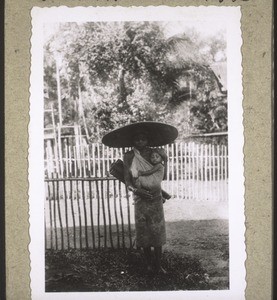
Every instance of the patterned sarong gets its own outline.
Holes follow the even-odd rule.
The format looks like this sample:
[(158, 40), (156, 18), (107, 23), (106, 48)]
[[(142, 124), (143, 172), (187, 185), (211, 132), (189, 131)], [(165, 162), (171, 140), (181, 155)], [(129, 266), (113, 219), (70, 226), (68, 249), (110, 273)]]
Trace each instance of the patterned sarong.
[(154, 188), (154, 197), (152, 200), (146, 199), (137, 195), (134, 195), (135, 205), (135, 216), (136, 238), (137, 247), (155, 247), (162, 246), (166, 241), (166, 233), (162, 198), (161, 193), (161, 189), (155, 190), (157, 183), (159, 187), (163, 177), (163, 172), (158, 172), (148, 176), (142, 176), (138, 177), (138, 171), (140, 170), (145, 171), (150, 170), (153, 166), (146, 160), (142, 157), (137, 149), (134, 149), (134, 156), (130, 170), (135, 181), (136, 186), (140, 186), (152, 192)]

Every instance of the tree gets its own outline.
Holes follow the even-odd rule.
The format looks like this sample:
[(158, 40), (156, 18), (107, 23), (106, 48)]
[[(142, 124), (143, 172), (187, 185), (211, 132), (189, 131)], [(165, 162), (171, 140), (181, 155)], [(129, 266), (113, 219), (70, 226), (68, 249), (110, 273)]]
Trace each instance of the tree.
[[(227, 131), (227, 93), (221, 89), (221, 84), (219, 80), (211, 67), (219, 57), (223, 67), (226, 57), (221, 53), (225, 53), (225, 47), (224, 38), (220, 35), (215, 38), (211, 38), (205, 41), (200, 39), (196, 32), (192, 31), (171, 37), (168, 42), (171, 46), (171, 51), (169, 52), (172, 74), (174, 78), (174, 84), (169, 96), (168, 109), (172, 111), (172, 115), (169, 120), (175, 122), (181, 130), (183, 138), (192, 133), (206, 133), (218, 131)], [(217, 108), (221, 108), (221, 117), (218, 118)]]
[[(80, 124), (87, 123), (93, 141), (99, 141), (100, 137), (107, 131), (130, 122), (149, 120), (169, 122), (182, 128), (182, 135), (186, 135), (193, 130), (209, 132), (214, 129), (215, 118), (211, 112), (219, 101), (216, 96), (216, 100), (211, 96), (216, 89), (208, 62), (215, 60), (217, 53), (224, 50), (224, 44), (216, 40), (210, 40), (208, 44), (209, 52), (202, 49), (208, 46), (194, 34), (188, 32), (168, 39), (164, 33), (162, 23), (156, 22), (93, 22), (84, 24), (68, 23), (61, 24), (59, 29), (45, 45), (44, 76), (45, 88), (48, 92), (49, 97), (44, 99), (46, 103), (50, 101), (56, 103), (55, 65), (57, 55), (61, 58), (60, 72), (64, 123), (69, 124), (73, 120)], [(207, 81), (212, 82), (206, 91)]]

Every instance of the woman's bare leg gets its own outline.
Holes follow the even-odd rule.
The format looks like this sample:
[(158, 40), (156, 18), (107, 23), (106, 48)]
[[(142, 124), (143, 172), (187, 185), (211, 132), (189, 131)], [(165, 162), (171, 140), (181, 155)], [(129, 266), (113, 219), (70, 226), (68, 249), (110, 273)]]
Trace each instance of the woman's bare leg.
[(145, 247), (143, 248), (146, 262), (147, 266), (147, 270), (150, 271), (152, 271), (151, 262), (151, 247)]
[(155, 260), (155, 264), (157, 271), (162, 273), (165, 274), (167, 273), (164, 268), (162, 268), (161, 264), (162, 248), (161, 246), (157, 247), (154, 247)]

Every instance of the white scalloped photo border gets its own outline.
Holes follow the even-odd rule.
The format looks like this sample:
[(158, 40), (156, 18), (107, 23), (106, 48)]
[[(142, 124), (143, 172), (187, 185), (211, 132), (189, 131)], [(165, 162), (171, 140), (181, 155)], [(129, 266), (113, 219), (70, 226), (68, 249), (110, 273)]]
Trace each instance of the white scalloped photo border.
[[(166, 299), (170, 297), (177, 299), (201, 300), (205, 299), (216, 300), (238, 300), (245, 299), (244, 294), (246, 283), (245, 278), (246, 274), (245, 267), (246, 252), (245, 247), (244, 185), (243, 150), (244, 141), (243, 130), (243, 116), (242, 59), (241, 48), (242, 44), (241, 27), (241, 14), (240, 7), (194, 6), (182, 7), (154, 6), (142, 7), (75, 7), (71, 8), (64, 6), (59, 7), (43, 8), (34, 7), (31, 12), (32, 20), (31, 53), (30, 99), (29, 148), (29, 175), (30, 235), (31, 241), (29, 247), (31, 262), (31, 280), (32, 300), (56, 299), (129, 299)], [(198, 26), (211, 23), (226, 27), (227, 35), (227, 67), (228, 89), (228, 124), (229, 170), (229, 208), (230, 290), (152, 292), (103, 292), (45, 293), (45, 268), (44, 255), (45, 251), (44, 230), (44, 201), (38, 201), (44, 198), (44, 172), (43, 149), (43, 24), (48, 23), (68, 22), (125, 21), (185, 21)]]

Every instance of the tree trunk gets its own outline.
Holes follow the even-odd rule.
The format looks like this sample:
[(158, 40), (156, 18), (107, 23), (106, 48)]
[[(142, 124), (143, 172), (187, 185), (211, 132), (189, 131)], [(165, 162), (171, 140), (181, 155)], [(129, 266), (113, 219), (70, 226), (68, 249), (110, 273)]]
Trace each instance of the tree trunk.
[(119, 111), (123, 111), (129, 108), (129, 106), (127, 102), (127, 94), (125, 82), (125, 69), (121, 66), (119, 69), (118, 79), (119, 81), (119, 99), (118, 104), (122, 104), (120, 105), (119, 106)]
[(59, 110), (59, 123), (61, 127), (63, 124), (62, 116), (62, 112), (61, 95), (60, 79), (59, 70), (58, 60), (59, 59), (55, 58), (56, 68), (56, 73), (57, 89), (58, 106)]
[(82, 118), (83, 123), (87, 141), (89, 141), (89, 134), (87, 126), (85, 117), (84, 113), (82, 97), (81, 92), (80, 83), (78, 83), (78, 91), (79, 107), (79, 118)]

